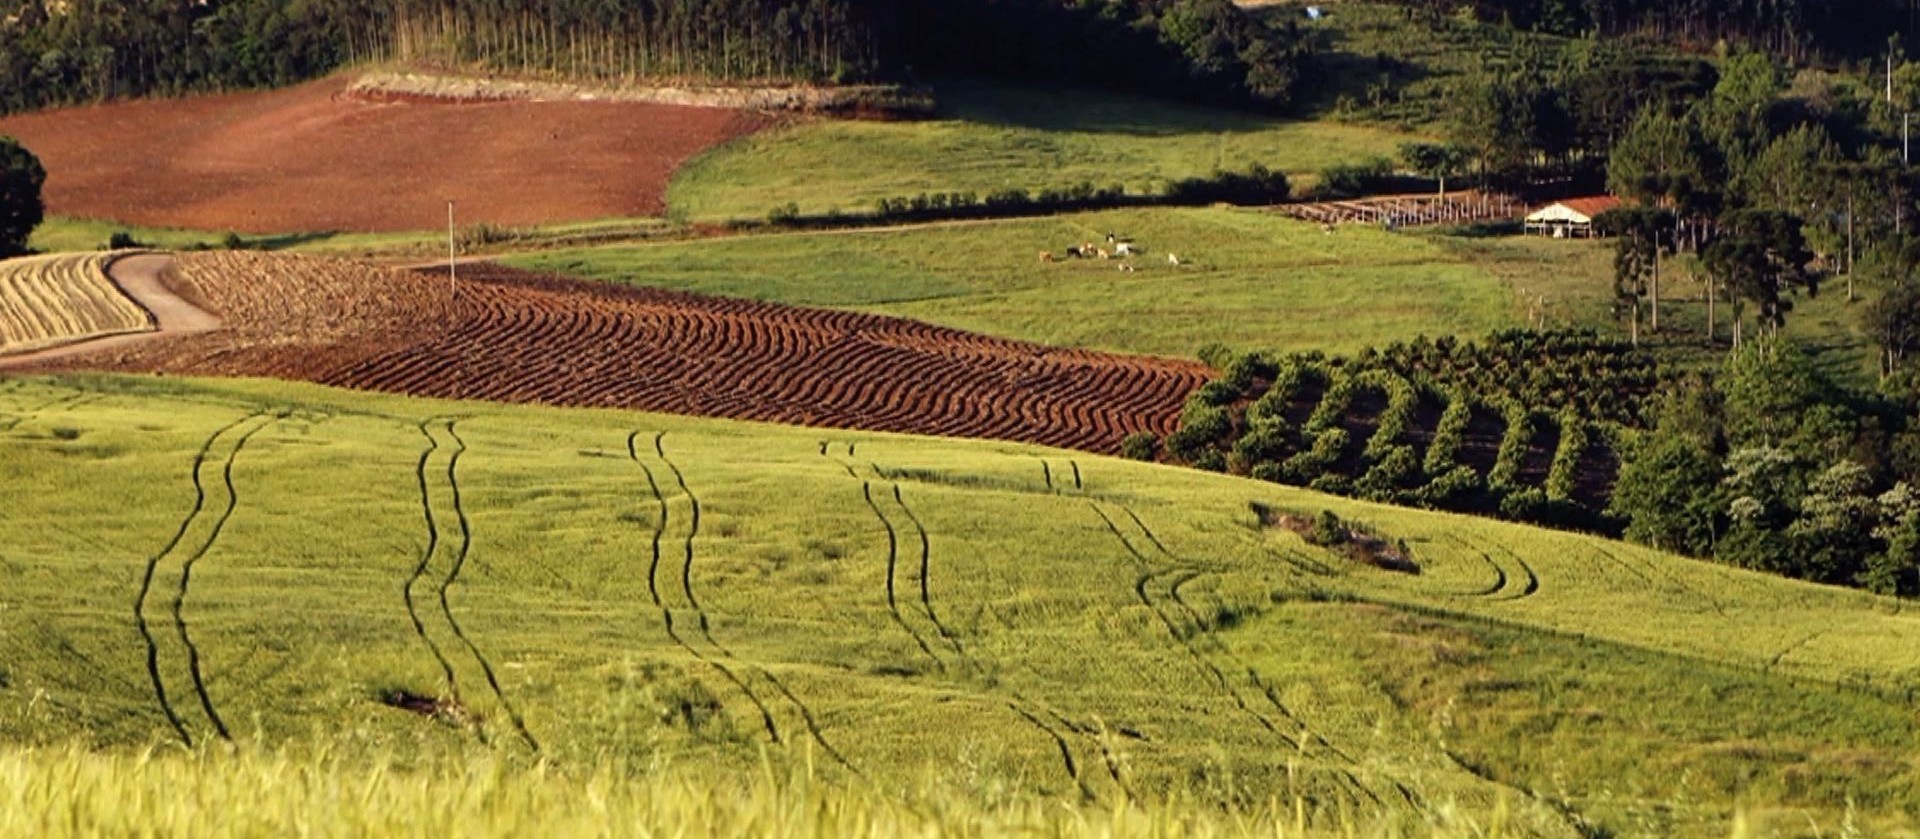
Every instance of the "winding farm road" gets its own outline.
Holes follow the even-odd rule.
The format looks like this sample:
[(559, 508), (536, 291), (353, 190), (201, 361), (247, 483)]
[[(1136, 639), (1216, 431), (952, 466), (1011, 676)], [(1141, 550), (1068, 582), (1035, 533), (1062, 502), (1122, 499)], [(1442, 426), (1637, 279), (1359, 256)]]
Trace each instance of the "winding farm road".
[(166, 254), (140, 254), (115, 260), (108, 269), (109, 276), (119, 288), (153, 317), (156, 327), (153, 331), (104, 337), (16, 355), (0, 356), (0, 370), (18, 370), (36, 367), (47, 363), (110, 349), (127, 347), (169, 336), (210, 332), (222, 326), (219, 318), (177, 295), (166, 283), (165, 275), (174, 265), (173, 256)]

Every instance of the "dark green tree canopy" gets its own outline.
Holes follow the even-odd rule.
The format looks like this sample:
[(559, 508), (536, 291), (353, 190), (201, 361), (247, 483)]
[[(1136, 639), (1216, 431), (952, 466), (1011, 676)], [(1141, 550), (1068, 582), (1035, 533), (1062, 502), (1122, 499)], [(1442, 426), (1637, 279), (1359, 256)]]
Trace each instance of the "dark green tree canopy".
[(29, 236), (45, 217), (42, 191), (46, 178), (46, 173), (38, 158), (10, 137), (0, 136), (0, 257), (13, 256), (25, 252)]

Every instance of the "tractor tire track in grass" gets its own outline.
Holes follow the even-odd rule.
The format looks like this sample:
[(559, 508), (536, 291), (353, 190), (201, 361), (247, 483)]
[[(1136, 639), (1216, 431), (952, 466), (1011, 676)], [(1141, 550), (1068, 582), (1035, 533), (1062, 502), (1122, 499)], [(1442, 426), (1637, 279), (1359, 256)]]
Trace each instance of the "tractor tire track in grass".
[(1151, 584), (1156, 580), (1179, 573), (1182, 569), (1155, 569), (1148, 559), (1120, 529), (1116, 522), (1097, 503), (1090, 500), (1088, 505), (1115, 539), (1119, 541), (1141, 572), (1135, 579), (1132, 589), (1137, 600), (1150, 611), (1168, 634), (1210, 677), (1211, 681), (1230, 699), (1239, 711), (1252, 719), (1262, 728), (1296, 750), (1300, 744), (1281, 729), (1274, 721), (1255, 709), (1233, 688), (1224, 671), (1193, 645), (1189, 632), (1179, 627), (1161, 603), (1155, 600), (1150, 591)]
[(887, 541), (886, 599), (890, 615), (895, 624), (908, 633), (923, 652), (936, 666), (944, 668), (945, 664), (920, 632), (907, 623), (899, 609), (897, 594), (898, 535), (894, 526), (874, 499), (871, 482), (862, 480), (862, 492), (865, 502), (885, 530)]
[(203, 709), (221, 739), (232, 740), (230, 730), (219, 714), (206, 688), (200, 652), (193, 640), (184, 613), (193, 567), (208, 553), (224, 531), (240, 502), (233, 476), (235, 463), (241, 452), (252, 438), (279, 419), (275, 417), (248, 428), (239, 434), (221, 467), (221, 480), (226, 496), (225, 505), (217, 515), (207, 538), (191, 553), (186, 556), (181, 565), (179, 584), (170, 608), (177, 634), (187, 652), (190, 678), (195, 692)]
[[(215, 460), (229, 464), (239, 448), (239, 443), (227, 444), (224, 451), (219, 451), (228, 440), (238, 436), (252, 436), (264, 423), (248, 431), (240, 430), (264, 415), (255, 412), (219, 428), (204, 441), (196, 453), (191, 468), (191, 480), (194, 491), (194, 502), (167, 543), (148, 558), (140, 586), (133, 605), (133, 617), (146, 649), (146, 667), (156, 701), (170, 726), (185, 745), (194, 746), (194, 738), (170, 698), (161, 672), (159, 644), (146, 613), (155, 578), (162, 565), (181, 550), (188, 536), (202, 520), (208, 509), (208, 481), (202, 472)], [(203, 555), (212, 542), (211, 537), (187, 555), (194, 556)], [(220, 522), (232, 513), (230, 504)], [(217, 537), (218, 527), (211, 532)]]
[[(1597, 553), (1639, 577), (1653, 587), (1665, 589), (1702, 601), (1717, 614), (1724, 618), (1727, 614), (1723, 605), (1709, 593), (1693, 588), (1680, 579), (1651, 562), (1645, 562), (1647, 572), (1643, 572), (1625, 558), (1603, 548), (1595, 547)], [(1653, 575), (1661, 577), (1664, 582), (1654, 580)]]
[[(649, 563), (647, 585), (652, 603), (660, 613), (664, 631), (671, 640), (698, 661), (716, 670), (753, 704), (761, 717), (762, 726), (772, 743), (779, 745), (785, 742), (769, 709), (752, 688), (731, 669), (709, 657), (687, 642), (676, 629), (671, 610), (660, 593), (658, 577), (662, 556), (662, 545), (670, 520), (670, 508), (653, 470), (639, 454), (638, 442), (641, 432), (635, 431), (628, 436), (629, 459), (643, 471), (651, 494), (656, 501), (658, 514), (651, 534), (651, 557)], [(654, 451), (663, 455), (663, 431), (653, 437)]]
[[(868, 466), (879, 481), (889, 482), (893, 501), (908, 518), (916, 532), (921, 549), (920, 574), (920, 601), (923, 613), (952, 651), (961, 667), (984, 679), (987, 669), (969, 654), (955, 633), (942, 623), (933, 607), (928, 579), (931, 561), (931, 538), (923, 523), (906, 503), (900, 485), (890, 481), (878, 464), (869, 462)], [(839, 461), (851, 476), (862, 482), (863, 499), (885, 531), (887, 539), (887, 564), (886, 593), (889, 612), (894, 622), (913, 639), (922, 652), (937, 668), (945, 669), (948, 664), (923, 634), (907, 621), (898, 606), (899, 531), (874, 496), (873, 481), (862, 479), (850, 463)], [(1066, 736), (1043, 719), (1042, 713), (1058, 715), (1011, 689), (989, 688), (1007, 694), (1006, 704), (1017, 716), (1039, 729), (1059, 749), (1065, 770), (1086, 798), (1093, 801), (1095, 794), (1083, 777)], [(1125, 788), (1116, 769), (1115, 782)], [(851, 442), (848, 446), (849, 455), (854, 451)], [(1039, 714), (1028, 706), (1040, 708)], [(1115, 763), (1109, 753), (1108, 762)]]
[[(1171, 637), (1211, 675), (1213, 681), (1238, 709), (1287, 746), (1306, 757), (1317, 747), (1345, 765), (1327, 768), (1342, 790), (1357, 803), (1368, 800), (1375, 806), (1384, 806), (1381, 797), (1344, 766), (1355, 763), (1352, 758), (1325, 738), (1311, 731), (1304, 721), (1281, 701), (1277, 690), (1250, 664), (1232, 652), (1180, 592), (1181, 588), (1211, 572), (1173, 554), (1136, 512), (1123, 504), (1118, 507), (1170, 566), (1156, 570), (1153, 563), (1098, 504), (1089, 500), (1090, 507), (1143, 571), (1135, 585), (1136, 597), (1153, 612)], [(1251, 706), (1213, 658), (1193, 642), (1195, 636), (1205, 639), (1212, 651), (1223, 656), (1244, 673), (1254, 690), (1297, 735), (1283, 731), (1275, 719)], [(1150, 582), (1167, 579), (1165, 596), (1191, 625), (1190, 631), (1177, 625), (1164, 606), (1151, 597)]]
[[(696, 543), (700, 530), (702, 506), (699, 498), (691, 490), (680, 467), (664, 450), (664, 432), (654, 438), (656, 456), (668, 468), (690, 507), (690, 524), (683, 544), (682, 593), (695, 614), (703, 639), (726, 660), (738, 661), (737, 657), (713, 637), (709, 614), (697, 598), (693, 584), (696, 555)], [(799, 715), (811, 739), (834, 760), (854, 775), (864, 777), (864, 773), (828, 741), (819, 727), (816, 714), (783, 682), (765, 666), (749, 665), (749, 677), (755, 675), (767, 682), (791, 704)], [(754, 702), (761, 707), (770, 733), (777, 736), (777, 731), (766, 705), (755, 694)], [(735, 678), (736, 685), (747, 691), (749, 680)]]
[(916, 531), (920, 547), (920, 568), (918, 580), (921, 608), (942, 639), (960, 656), (964, 658), (968, 656), (956, 633), (941, 620), (933, 604), (930, 588), (930, 568), (931, 542), (929, 534), (921, 521), (904, 499), (901, 486), (896, 482), (892, 487), (892, 495), (895, 502), (906, 515)]
[[(920, 547), (920, 571), (918, 581), (921, 611), (961, 662), (984, 679), (988, 669), (965, 649), (958, 634), (940, 618), (933, 604), (930, 582), (931, 554), (931, 537), (920, 518), (905, 501), (902, 487), (896, 482), (891, 486), (894, 502), (907, 517), (916, 532)], [(1086, 781), (1078, 764), (1071, 759), (1071, 747), (1064, 735), (1045, 722), (1035, 709), (1055, 718), (1070, 732), (1084, 735), (1101, 750), (1115, 784), (1129, 797), (1135, 797), (1118, 770), (1117, 761), (1105, 744), (1077, 729), (1057, 711), (1040, 702), (1030, 699), (1019, 691), (1009, 688), (1006, 692), (1013, 699), (1009, 704), (1025, 719), (1039, 727), (1058, 744), (1065, 759), (1064, 766), (1088, 800), (1097, 800), (1097, 795)], [(869, 463), (876, 476), (885, 472), (875, 463)]]
[(439, 439), (434, 436), (429, 427), (430, 419), (419, 423), (417, 427), (428, 443), (417, 462), (415, 473), (427, 538), (418, 562), (402, 587), (403, 600), (416, 635), (428, 649), (440, 667), (449, 697), (456, 707), (464, 707), (455, 668), (438, 643), (432, 639), (420, 614), (414, 592), (416, 587), (425, 576), (438, 550), (440, 538), (440, 530), (436, 523), (429, 485), (428, 468), (432, 458), (441, 448)]
[[(532, 751), (540, 752), (540, 744), (528, 727), (522, 714), (499, 682), (496, 670), (484, 652), (464, 629), (451, 606), (451, 592), (469, 561), (472, 545), (472, 525), (466, 511), (458, 478), (459, 461), (469, 448), (457, 431), (458, 419), (440, 418), (422, 423), (420, 427), (432, 445), (421, 461), (422, 503), (427, 513), (430, 548), (417, 570), (423, 572), (429, 567), (435, 551), (450, 554), (446, 570), (435, 586), (435, 598), (447, 627), (480, 668), (490, 690), (505, 711), (516, 732)], [(436, 493), (449, 504), (459, 531), (457, 537), (444, 533), (450, 525), (446, 518), (433, 515)], [(447, 451), (445, 471), (425, 468), (430, 457), (441, 449)], [(445, 668), (451, 692), (455, 684), (452, 667), (439, 649), (429, 639), (428, 643)], [(436, 488), (435, 483), (443, 478), (444, 483)]]

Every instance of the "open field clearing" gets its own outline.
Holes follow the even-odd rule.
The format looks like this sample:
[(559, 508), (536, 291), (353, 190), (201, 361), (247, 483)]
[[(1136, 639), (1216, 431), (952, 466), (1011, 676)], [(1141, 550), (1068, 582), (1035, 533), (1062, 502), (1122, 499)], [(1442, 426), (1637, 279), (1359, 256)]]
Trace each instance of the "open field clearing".
[(825, 426), (1020, 440), (1098, 451), (1117, 451), (1124, 436), (1138, 431), (1171, 432), (1182, 400), (1206, 375), (1198, 363), (1060, 349), (976, 335), (901, 319), (561, 280), (502, 268), (467, 266), (454, 295), (444, 274), (385, 270), (341, 260), (235, 253), (181, 255), (182, 290), (225, 319), (224, 330), (60, 361), (65, 366), (302, 379), (338, 386), (437, 397), (642, 409)]
[(0, 355), (22, 352), (109, 335), (147, 331), (153, 327), (148, 313), (125, 295), (108, 278), (105, 268), (112, 257), (102, 253), (29, 257), (0, 261)]
[[(1912, 835), (1920, 621), (1891, 600), (1798, 584), (1578, 536), (1348, 501), (1215, 475), (1008, 444), (830, 432), (639, 414), (421, 401), (278, 383), (84, 377), (0, 381), (0, 480), (18, 490), (0, 510), (0, 742), (108, 748), (225, 740), (339, 756), (394, 755), (431, 778), (466, 760), (506, 766), (545, 757), (561, 772), (611, 765), (775, 774), (811, 764), (820, 780), (886, 793), (925, 786), (979, 802), (1031, 794), (1106, 804), (1176, 795), (1199, 806), (1279, 807), (1324, 830), (1354, 824), (1471, 835), (1462, 818), (1502, 822), (1505, 836), (1722, 836), (1738, 808), (1761, 835)], [(1274, 511), (1310, 515), (1326, 507), (1412, 549), (1420, 575), (1376, 570), (1261, 524)], [(250, 776), (245, 762), (194, 777)], [(457, 779), (405, 784), (430, 796)], [(101, 770), (55, 756), (83, 778)]]
[(0, 119), (0, 134), (14, 135), (40, 155), (50, 174), (45, 194), (50, 213), (149, 226), (263, 233), (294, 231), (418, 231), (445, 225), (446, 201), (457, 200), (464, 222), (512, 225), (660, 214), (668, 178), (682, 162), (705, 148), (763, 127), (764, 118), (722, 110), (625, 103), (519, 102), (452, 104), (361, 100), (344, 95), (349, 79), (338, 77), (282, 90), (71, 108)]
[[(1475, 335), (1524, 323), (1524, 311), (1510, 285), (1434, 241), (1355, 225), (1328, 236), (1318, 227), (1252, 209), (1118, 210), (1029, 220), (925, 226), (911, 229), (781, 235), (543, 252), (508, 259), (521, 267), (623, 283), (908, 317), (959, 329), (1060, 346), (1187, 357), (1216, 340), (1233, 346), (1349, 352), (1422, 333)], [(1104, 248), (1109, 231), (1134, 237), (1144, 254), (1130, 260), (1068, 259), (1064, 249), (1090, 242)], [(1048, 250), (1062, 261), (1044, 265), (1036, 257)], [(1119, 271), (1123, 260), (1138, 270)]]
[(980, 196), (1009, 187), (1037, 191), (1088, 182), (1098, 186), (1123, 185), (1132, 193), (1158, 193), (1172, 180), (1210, 175), (1221, 168), (1239, 171), (1256, 162), (1298, 178), (1337, 163), (1392, 156), (1412, 136), (1374, 127), (1283, 120), (1098, 90), (1023, 88), (981, 81), (957, 81), (935, 85), (941, 113), (933, 120), (902, 122), (806, 121), (727, 144), (701, 156), (675, 177), (667, 200), (675, 216), (697, 221), (764, 218), (770, 209), (793, 202), (805, 214), (870, 211), (877, 199), (907, 197), (926, 192), (977, 192)]

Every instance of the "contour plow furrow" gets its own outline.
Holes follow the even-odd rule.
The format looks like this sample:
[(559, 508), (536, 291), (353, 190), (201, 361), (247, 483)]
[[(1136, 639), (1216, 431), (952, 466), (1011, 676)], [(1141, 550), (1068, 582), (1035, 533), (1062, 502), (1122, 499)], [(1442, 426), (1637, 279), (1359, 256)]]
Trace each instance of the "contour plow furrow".
[[(229, 253), (180, 256), (181, 270), (227, 319), (219, 345), (191, 355), (162, 347), (133, 349), (108, 364), (119, 369), (224, 375), (265, 375), (413, 395), (617, 408), (914, 433), (1000, 438), (1114, 452), (1128, 432), (1172, 430), (1184, 396), (1207, 378), (1198, 364), (1051, 349), (883, 316), (731, 301), (680, 293), (581, 283), (482, 264), (463, 270), (457, 295), (447, 295), (443, 277), (315, 258)], [(278, 277), (289, 293), (261, 301), (252, 276)]]
[[(440, 533), (431, 540), (438, 546), (443, 546), (448, 557), (445, 571), (435, 586), (435, 599), (447, 628), (480, 669), (488, 688), (504, 710), (520, 739), (534, 752), (540, 751), (540, 744), (529, 728), (520, 710), (501, 684), (494, 664), (460, 622), (452, 605), (452, 592), (469, 562), (472, 550), (472, 524), (465, 506), (459, 481), (459, 462), (469, 447), (457, 431), (458, 419), (444, 418), (424, 425), (430, 440), (434, 440), (434, 448), (447, 450), (444, 470), (429, 470), (423, 502), (430, 510), (434, 505), (436, 496), (444, 501), (453, 514), (451, 521), (444, 517), (429, 518), (429, 526)], [(445, 438), (443, 443), (433, 436), (436, 431)], [(450, 527), (457, 527), (457, 533), (449, 532)], [(452, 684), (449, 666), (450, 690)]]
[(193, 503), (168, 542), (148, 558), (133, 608), (134, 623), (146, 647), (146, 667), (157, 704), (172, 729), (185, 746), (194, 746), (194, 738), (170, 698), (162, 672), (160, 646), (147, 616), (147, 605), (157, 574), (170, 559), (185, 553), (189, 555), (201, 549), (186, 546), (189, 534), (208, 526), (202, 523), (209, 514), (209, 476), (204, 474), (210, 464), (227, 462), (237, 445), (231, 441), (244, 432), (240, 430), (263, 415), (257, 413), (246, 416), (218, 429), (202, 443), (193, 460), (190, 473), (194, 494)]

